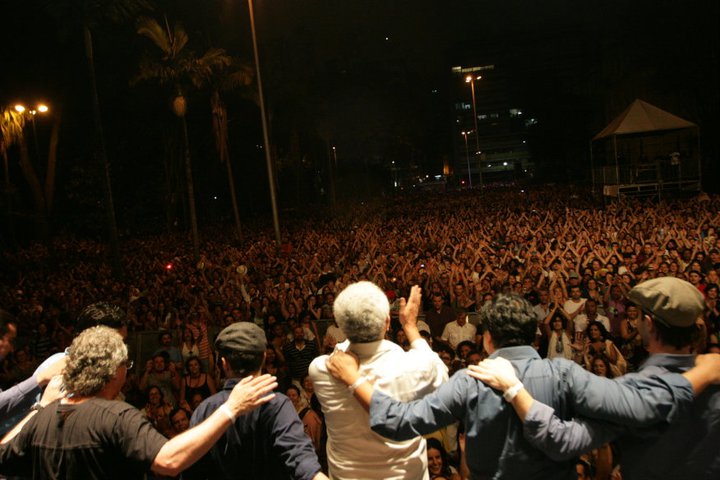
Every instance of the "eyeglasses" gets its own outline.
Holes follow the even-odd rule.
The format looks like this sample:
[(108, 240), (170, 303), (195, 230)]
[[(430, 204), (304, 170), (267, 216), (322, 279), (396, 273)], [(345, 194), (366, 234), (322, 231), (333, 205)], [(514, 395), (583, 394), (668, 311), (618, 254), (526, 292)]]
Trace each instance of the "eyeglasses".
[(134, 362), (134, 361), (129, 359), (125, 361), (125, 365), (128, 370), (133, 368)]

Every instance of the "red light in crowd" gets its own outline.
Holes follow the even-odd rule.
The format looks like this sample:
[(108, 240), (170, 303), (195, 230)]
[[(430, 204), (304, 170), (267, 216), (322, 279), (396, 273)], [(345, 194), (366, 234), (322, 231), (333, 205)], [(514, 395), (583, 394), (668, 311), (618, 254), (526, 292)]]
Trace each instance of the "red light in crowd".
[(171, 270), (173, 267), (172, 263), (169, 263), (165, 266), (166, 270)]

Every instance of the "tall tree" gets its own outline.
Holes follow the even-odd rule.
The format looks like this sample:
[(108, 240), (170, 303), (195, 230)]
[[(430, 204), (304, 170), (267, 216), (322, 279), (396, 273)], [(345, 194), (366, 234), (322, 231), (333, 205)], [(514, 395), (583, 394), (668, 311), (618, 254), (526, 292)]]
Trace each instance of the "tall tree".
[(92, 105), (94, 128), (95, 132), (94, 141), (94, 155), (102, 167), (104, 199), (110, 247), (112, 268), (115, 276), (122, 276), (119, 249), (119, 239), (112, 191), (110, 165), (107, 154), (96, 76), (93, 46), (93, 32), (108, 22), (120, 23), (131, 18), (136, 18), (140, 12), (151, 9), (151, 3), (147, 0), (51, 0), (46, 3), (46, 9), (57, 18), (61, 24), (65, 25), (69, 23), (79, 26), (83, 33), (83, 41), (90, 85), (90, 94)]
[(226, 164), (230, 195), (233, 210), (235, 226), (238, 238), (241, 234), (241, 225), (235, 189), (233, 172), (229, 149), (228, 132), (228, 115), (226, 105), (222, 97), (222, 93), (242, 88), (246, 94), (250, 92), (248, 88), (253, 82), (254, 74), (252, 66), (242, 63), (235, 59), (231, 59), (229, 66), (219, 65), (207, 80), (212, 90), (211, 97), (212, 124), (216, 147), (221, 163)]
[(145, 56), (140, 63), (139, 73), (133, 78), (132, 83), (151, 80), (170, 88), (173, 96), (172, 108), (179, 120), (183, 143), (185, 172), (192, 237), (193, 250), (196, 261), (200, 258), (197, 218), (194, 196), (194, 188), (186, 114), (187, 107), (186, 90), (191, 86), (198, 88), (218, 69), (226, 67), (232, 62), (223, 49), (210, 48), (202, 56), (198, 56), (187, 47), (188, 35), (180, 24), (176, 23), (171, 27), (166, 17), (162, 25), (153, 18), (140, 18), (136, 33), (149, 39), (159, 50), (160, 56)]

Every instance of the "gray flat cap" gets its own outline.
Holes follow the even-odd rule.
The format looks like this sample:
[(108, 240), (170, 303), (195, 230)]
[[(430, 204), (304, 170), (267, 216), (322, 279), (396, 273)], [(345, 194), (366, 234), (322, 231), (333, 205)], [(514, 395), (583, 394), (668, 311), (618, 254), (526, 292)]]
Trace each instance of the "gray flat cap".
[(705, 307), (703, 296), (699, 290), (688, 282), (674, 277), (661, 277), (643, 282), (632, 289), (627, 296), (629, 300), (636, 304), (643, 310), (652, 314), (653, 318), (670, 327), (691, 327), (702, 313)]

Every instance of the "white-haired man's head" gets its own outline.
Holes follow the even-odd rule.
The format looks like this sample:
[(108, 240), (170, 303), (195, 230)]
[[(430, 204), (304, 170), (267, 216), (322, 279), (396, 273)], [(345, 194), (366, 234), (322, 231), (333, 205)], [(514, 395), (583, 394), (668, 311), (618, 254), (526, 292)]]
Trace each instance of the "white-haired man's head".
[(348, 286), (338, 295), (333, 304), (333, 311), (336, 322), (351, 342), (356, 343), (366, 343), (376, 341), (383, 338), (386, 330), (390, 312), (390, 307), (388, 299), (384, 292), (376, 285), (367, 281), (361, 281)]

